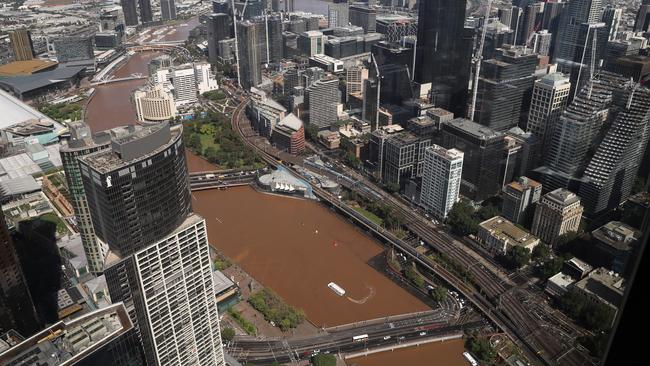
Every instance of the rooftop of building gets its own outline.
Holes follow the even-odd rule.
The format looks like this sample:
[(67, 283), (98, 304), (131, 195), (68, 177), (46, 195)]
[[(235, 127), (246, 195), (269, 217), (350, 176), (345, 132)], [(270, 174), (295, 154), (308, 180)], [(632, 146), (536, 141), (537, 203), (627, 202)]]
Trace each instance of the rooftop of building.
[(125, 333), (133, 328), (131, 321), (122, 303), (117, 303), (105, 308), (93, 311), (73, 320), (61, 321), (39, 332), (0, 355), (0, 364), (9, 364), (24, 358), (31, 358), (29, 364), (48, 365), (73, 364), (83, 359), (111, 341)]
[(640, 239), (642, 235), (641, 231), (637, 230), (622, 222), (616, 221), (611, 221), (592, 232), (592, 236), (599, 241), (618, 250), (631, 250), (633, 243)]
[(177, 128), (171, 129), (167, 123), (161, 123), (161, 124), (142, 126), (137, 125), (118, 128), (112, 130), (114, 134), (111, 140), (111, 148), (96, 152), (79, 158), (95, 170), (103, 174), (117, 170), (134, 162), (145, 159), (162, 151), (172, 145), (182, 133), (181, 127)]
[(28, 92), (36, 90), (50, 85), (55, 84), (69, 80), (81, 74), (85, 70), (85, 66), (71, 66), (67, 67), (58, 67), (52, 70), (40, 72), (28, 75), (6, 76), (0, 76), (0, 84), (5, 84), (22, 94)]
[(577, 269), (583, 273), (585, 273), (590, 272), (593, 268), (592, 266), (581, 260), (576, 257), (572, 257), (574, 258), (567, 259), (565, 263), (574, 268)]
[(48, 60), (32, 59), (33, 60), (20, 61), (16, 61), (5, 64), (0, 66), (0, 76), (7, 76), (30, 75), (36, 73), (56, 67), (57, 63), (53, 61)]
[(390, 143), (396, 146), (404, 146), (408, 145), (413, 144), (419, 141), (421, 139), (413, 133), (405, 131), (398, 133), (394, 134), (389, 137)]
[(559, 188), (546, 194), (544, 198), (552, 201), (563, 206), (568, 206), (576, 203), (580, 204), (580, 198), (574, 193), (564, 188)]
[(459, 150), (454, 148), (450, 149), (447, 149), (441, 146), (435, 144), (428, 147), (426, 150), (447, 160), (463, 159), (464, 153)]
[(554, 86), (556, 87), (561, 85), (570, 84), (570, 78), (566, 75), (560, 72), (553, 72), (555, 73), (550, 73), (546, 75), (540, 79), (540, 83), (542, 83), (550, 86)]
[(219, 295), (222, 292), (234, 286), (235, 285), (233, 281), (226, 276), (220, 271), (213, 271), (213, 278), (214, 288), (215, 294)]
[(496, 216), (479, 224), (479, 226), (488, 231), (490, 234), (511, 245), (526, 246), (533, 244), (540, 239), (530, 233), (518, 227), (506, 219), (500, 216)]
[(303, 122), (297, 117), (292, 113), (290, 113), (277, 124), (282, 127), (282, 126), (287, 127), (295, 131), (301, 130), (299, 129), (303, 127)]
[(535, 188), (541, 187), (541, 183), (538, 182), (530, 178), (523, 176), (517, 180), (512, 182), (507, 185), (508, 187), (517, 191), (522, 192), (527, 189), (530, 188), (536, 189)]
[(31, 123), (35, 121), (40, 124), (44, 123), (48, 125), (56, 124), (63, 128), (63, 127), (50, 118), (6, 92), (0, 88), (0, 109), (2, 112), (2, 117), (0, 120), (0, 129), (4, 130), (9, 127), (25, 122)]
[(426, 127), (434, 125), (434, 121), (428, 116), (420, 116), (412, 118), (407, 122), (411, 125), (415, 125), (419, 127)]
[(618, 307), (621, 303), (625, 288), (625, 283), (624, 279), (614, 272), (601, 267), (589, 273), (589, 275), (576, 283), (575, 286), (585, 292), (595, 295), (609, 304), (613, 306)]
[(478, 123), (472, 121), (465, 118), (457, 118), (452, 120), (444, 123), (447, 125), (460, 130), (476, 138), (484, 140), (488, 140), (502, 136), (502, 133), (496, 131)]
[(566, 288), (572, 284), (576, 282), (575, 281), (572, 277), (561, 272), (559, 272), (548, 279), (548, 282), (552, 283), (560, 287), (565, 288)]
[(628, 200), (629, 202), (643, 206), (649, 208), (650, 206), (650, 193), (646, 192), (641, 192), (636, 194), (629, 197)]
[(441, 117), (447, 117), (451, 115), (453, 118), (454, 113), (445, 109), (441, 108), (430, 108), (432, 109), (428, 109), (426, 113), (434, 116)]

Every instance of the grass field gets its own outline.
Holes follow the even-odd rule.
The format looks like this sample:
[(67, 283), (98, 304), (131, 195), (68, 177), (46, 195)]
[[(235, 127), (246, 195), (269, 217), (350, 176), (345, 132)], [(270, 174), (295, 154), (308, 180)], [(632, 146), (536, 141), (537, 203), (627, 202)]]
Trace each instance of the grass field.
[(379, 225), (383, 225), (383, 220), (373, 213), (368, 211), (363, 208), (359, 207), (355, 207), (354, 209), (370, 220), (374, 223)]

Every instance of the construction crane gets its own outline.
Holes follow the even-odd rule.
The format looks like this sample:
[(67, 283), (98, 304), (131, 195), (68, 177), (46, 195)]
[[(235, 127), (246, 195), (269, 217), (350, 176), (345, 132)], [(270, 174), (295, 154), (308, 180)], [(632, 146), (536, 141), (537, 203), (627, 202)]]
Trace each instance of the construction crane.
[[(237, 27), (237, 14), (234, 2), (234, 0), (231, 0), (231, 5), (233, 16), (233, 21), (235, 40), (235, 49), (237, 64), (237, 80), (240, 87), (241, 85), (240, 62), (239, 57), (240, 57), (239, 52), (238, 34)], [(246, 0), (242, 12), (242, 19), (248, 3), (248, 0)]]
[(478, 87), (481, 65), (483, 56), (483, 52), (489, 19), (491, 11), (493, 0), (488, 0), (486, 7), (485, 17), (481, 36), (479, 44), (479, 48), (474, 60), (475, 64), (475, 72), (472, 86), (473, 92), (471, 104), (469, 108), (467, 118), (473, 121), (475, 113), (478, 93)]

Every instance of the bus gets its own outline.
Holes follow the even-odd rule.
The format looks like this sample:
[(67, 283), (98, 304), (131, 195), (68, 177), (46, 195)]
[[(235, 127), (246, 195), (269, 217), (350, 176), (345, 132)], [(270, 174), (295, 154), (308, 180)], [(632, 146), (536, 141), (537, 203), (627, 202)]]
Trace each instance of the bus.
[(355, 342), (358, 342), (367, 340), (368, 338), (368, 334), (365, 334), (361, 335), (355, 336), (351, 339)]

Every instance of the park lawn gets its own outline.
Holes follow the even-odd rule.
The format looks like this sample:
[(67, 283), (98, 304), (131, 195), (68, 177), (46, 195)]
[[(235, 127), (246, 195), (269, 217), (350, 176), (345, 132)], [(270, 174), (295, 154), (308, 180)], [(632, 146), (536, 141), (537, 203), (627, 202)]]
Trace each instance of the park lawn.
[(383, 224), (383, 220), (372, 212), (368, 211), (361, 207), (355, 207), (354, 209), (365, 217), (372, 221), (374, 223), (381, 226)]
[(213, 147), (218, 151), (220, 150), (220, 146), (219, 144), (215, 142), (215, 137), (210, 135), (204, 134), (199, 134), (201, 142), (201, 145), (204, 151), (209, 147)]
[(52, 212), (43, 215), (39, 217), (41, 220), (51, 222), (55, 224), (56, 224), (56, 229), (57, 233), (61, 235), (65, 235), (69, 233), (67, 228), (66, 226), (59, 216)]

